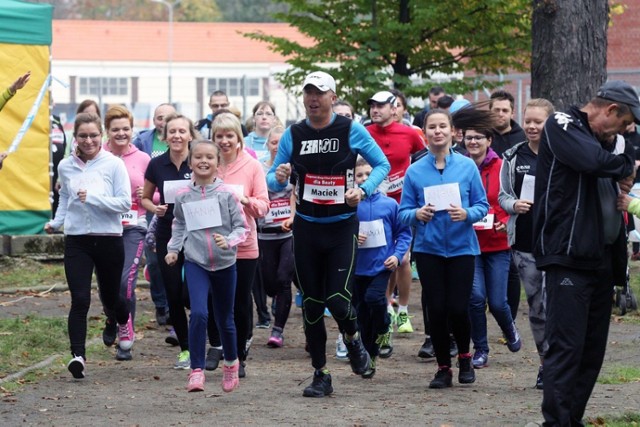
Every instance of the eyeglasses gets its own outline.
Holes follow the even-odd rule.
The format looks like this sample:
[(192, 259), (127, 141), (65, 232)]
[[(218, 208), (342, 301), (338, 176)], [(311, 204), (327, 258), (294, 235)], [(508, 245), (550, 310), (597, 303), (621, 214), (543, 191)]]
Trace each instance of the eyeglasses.
[(274, 113), (270, 112), (258, 112), (254, 114), (256, 115), (254, 116), (262, 117), (260, 116), (273, 117), (274, 115)]
[(229, 105), (229, 103), (226, 103), (222, 104), (209, 104), (210, 108), (217, 108), (215, 109), (227, 108)]
[(76, 135), (76, 140), (86, 140), (90, 139), (93, 140), (97, 139), (101, 137), (101, 134), (97, 133), (95, 134), (80, 134)]
[(465, 136), (464, 140), (470, 142), (474, 140), (479, 142), (487, 138), (486, 136), (482, 135), (468, 135), (470, 136)]

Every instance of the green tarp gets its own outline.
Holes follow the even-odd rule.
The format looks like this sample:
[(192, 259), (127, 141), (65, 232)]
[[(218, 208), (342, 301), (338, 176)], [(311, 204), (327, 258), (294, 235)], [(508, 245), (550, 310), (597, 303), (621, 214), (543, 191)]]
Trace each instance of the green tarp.
[(51, 24), (52, 20), (53, 6), (41, 3), (31, 3), (15, 0), (0, 0), (0, 42), (6, 43), (30, 45), (51, 45), (52, 41), (52, 28)]

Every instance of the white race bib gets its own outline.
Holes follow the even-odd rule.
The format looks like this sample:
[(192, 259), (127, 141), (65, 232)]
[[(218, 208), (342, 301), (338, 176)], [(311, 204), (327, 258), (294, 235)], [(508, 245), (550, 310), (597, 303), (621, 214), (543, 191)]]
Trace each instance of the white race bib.
[(434, 206), (436, 211), (446, 210), (452, 205), (459, 207), (462, 207), (461, 197), (458, 183), (449, 183), (451, 184), (433, 185), (435, 186), (424, 187), (424, 191), (425, 205), (430, 205)]
[(275, 222), (280, 222), (290, 218), (291, 214), (291, 202), (290, 198), (282, 198), (278, 199), (270, 200), (270, 207), (268, 212), (265, 217), (265, 221), (267, 224)]
[(404, 172), (398, 172), (392, 175), (388, 175), (384, 180), (382, 185), (386, 194), (393, 194), (402, 191), (405, 175), (404, 177)]
[(189, 180), (171, 180), (169, 181), (165, 181), (163, 185), (164, 201), (166, 203), (175, 203), (175, 197), (178, 190), (187, 186), (192, 182)]
[(123, 226), (129, 226), (138, 225), (138, 213), (137, 206), (134, 210), (132, 207), (132, 209), (125, 213), (121, 213), (121, 221)]
[(222, 225), (221, 218), (220, 207), (217, 198), (213, 199), (207, 199), (183, 204), (182, 207), (185, 219), (187, 230), (191, 231), (210, 228)]
[(383, 247), (387, 245), (385, 232), (384, 231), (384, 224), (382, 219), (378, 219), (373, 221), (366, 221), (360, 222), (359, 229), (359, 233), (367, 236), (366, 240), (359, 248), (372, 248)]
[(306, 174), (304, 180), (305, 184), (304, 189), (303, 199), (312, 203), (326, 205), (341, 204), (345, 203), (345, 176), (338, 176), (318, 175)]
[(473, 228), (476, 230), (486, 230), (493, 229), (494, 223), (494, 214), (489, 212), (486, 216), (479, 221), (473, 224)]

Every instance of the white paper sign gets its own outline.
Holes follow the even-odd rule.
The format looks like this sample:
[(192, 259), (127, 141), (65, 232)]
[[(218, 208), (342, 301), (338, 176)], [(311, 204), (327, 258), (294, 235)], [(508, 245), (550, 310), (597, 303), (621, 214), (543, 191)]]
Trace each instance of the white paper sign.
[(359, 227), (359, 234), (362, 234), (368, 237), (360, 247), (361, 248), (373, 248), (382, 247), (387, 245), (386, 238), (384, 231), (384, 225), (382, 219), (371, 221), (366, 221), (360, 222)]
[(494, 223), (494, 215), (493, 213), (489, 213), (483, 218), (479, 221), (473, 224), (473, 228), (476, 230), (486, 230), (493, 229)]
[(71, 178), (70, 182), (70, 186), (72, 190), (73, 194), (77, 194), (78, 191), (82, 189), (87, 191), (87, 194), (101, 195), (105, 194), (106, 190), (105, 186), (105, 182), (102, 176), (97, 172), (87, 172)]
[(435, 207), (436, 211), (446, 210), (452, 206), (462, 207), (461, 197), (458, 183), (449, 183), (451, 184), (446, 184), (424, 187), (425, 205), (431, 205)]
[(535, 187), (535, 176), (531, 175), (525, 174), (523, 178), (522, 186), (520, 196), (520, 200), (525, 200), (534, 201)]
[(184, 216), (188, 231), (211, 228), (222, 225), (219, 203), (217, 199), (206, 199), (193, 202), (186, 203), (182, 205)]
[(164, 201), (166, 203), (175, 203), (175, 197), (178, 190), (187, 186), (192, 182), (189, 180), (171, 180), (169, 181), (165, 181), (163, 185)]

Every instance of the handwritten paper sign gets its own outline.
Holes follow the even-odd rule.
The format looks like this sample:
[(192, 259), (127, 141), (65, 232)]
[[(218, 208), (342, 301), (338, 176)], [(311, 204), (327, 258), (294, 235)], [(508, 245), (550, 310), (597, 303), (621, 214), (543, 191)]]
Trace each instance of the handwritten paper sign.
[(185, 187), (189, 185), (191, 181), (189, 180), (170, 180), (164, 182), (163, 186), (164, 200), (165, 203), (175, 203), (175, 197), (178, 190)]
[(71, 178), (70, 183), (70, 187), (75, 195), (79, 190), (86, 190), (87, 194), (102, 195), (106, 193), (105, 181), (101, 175), (97, 172), (87, 172)]
[(241, 199), (243, 196), (244, 198), (244, 186), (240, 184), (229, 184), (225, 183), (226, 186), (230, 187), (232, 191), (236, 194), (237, 197)]
[(520, 195), (520, 199), (523, 200), (534, 201), (535, 187), (535, 176), (531, 175), (525, 174), (523, 178), (522, 186)]
[(362, 234), (368, 237), (360, 247), (361, 248), (373, 248), (382, 247), (387, 245), (386, 238), (384, 231), (384, 225), (382, 219), (371, 221), (366, 221), (360, 222), (359, 227), (359, 234)]
[(185, 203), (182, 207), (188, 232), (201, 229), (205, 229), (219, 226), (222, 224), (221, 219), (220, 207), (217, 199), (207, 199), (194, 202)]
[(458, 183), (452, 183), (446, 184), (425, 187), (424, 189), (425, 205), (431, 205), (435, 207), (436, 211), (446, 210), (452, 205), (460, 207), (462, 205), (460, 192)]

